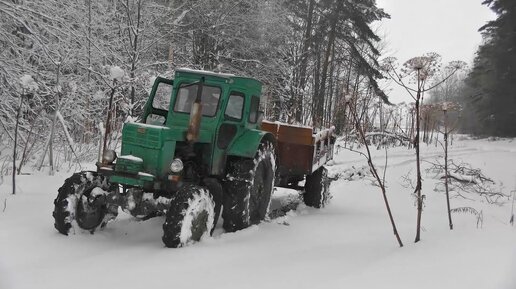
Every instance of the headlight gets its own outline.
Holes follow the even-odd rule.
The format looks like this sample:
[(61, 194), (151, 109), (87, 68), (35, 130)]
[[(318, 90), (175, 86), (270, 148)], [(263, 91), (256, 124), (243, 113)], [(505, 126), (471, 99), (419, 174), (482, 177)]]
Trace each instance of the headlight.
[(183, 170), (183, 162), (178, 158), (177, 158), (173, 160), (170, 166), (170, 168), (171, 172), (176, 173), (178, 173)]
[(113, 150), (106, 150), (103, 155), (103, 163), (110, 164), (114, 162), (114, 161), (117, 157), (116, 152)]

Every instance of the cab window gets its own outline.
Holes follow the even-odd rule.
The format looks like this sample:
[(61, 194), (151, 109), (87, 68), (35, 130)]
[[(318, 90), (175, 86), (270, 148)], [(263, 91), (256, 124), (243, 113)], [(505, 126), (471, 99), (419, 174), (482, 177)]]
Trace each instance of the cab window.
[[(191, 112), (192, 105), (195, 101), (199, 85), (193, 85), (183, 84), (179, 89), (174, 107), (174, 111), (178, 112), (189, 113)], [(221, 89), (218, 87), (203, 85), (202, 92), (201, 100), (202, 104), (202, 116), (215, 116), (219, 102), (221, 93)]]
[(169, 109), (171, 95), (172, 89), (172, 85), (171, 85), (167, 83), (161, 82), (156, 89), (152, 105), (153, 108), (158, 109), (164, 110), (168, 111)]
[(249, 118), (249, 122), (252, 123), (256, 123), (258, 120), (260, 100), (259, 97), (255, 96), (252, 96), (251, 100)]
[(225, 115), (225, 117), (227, 117), (234, 120), (240, 120), (242, 119), (244, 104), (244, 95), (241, 93), (236, 92), (232, 92), (229, 97), (228, 104), (226, 108)]

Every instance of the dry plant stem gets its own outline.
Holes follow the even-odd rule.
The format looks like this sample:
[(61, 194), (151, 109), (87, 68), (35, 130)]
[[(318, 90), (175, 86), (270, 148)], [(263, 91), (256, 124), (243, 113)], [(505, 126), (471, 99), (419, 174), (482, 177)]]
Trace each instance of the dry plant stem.
[(26, 140), (25, 143), (24, 149), (21, 158), (21, 160), (18, 166), (17, 170), (17, 174), (20, 175), (22, 167), (25, 163), (27, 160), (27, 155), (28, 153), (32, 148), (35, 144), (35, 142), (33, 142), (29, 150), (29, 141), (33, 132), (35, 122), (34, 120), (31, 124), (29, 132)]
[(453, 225), (451, 216), (450, 205), (449, 191), (448, 180), (448, 136), (447, 115), (446, 110), (444, 110), (444, 122), (445, 128), (444, 139), (445, 143), (444, 147), (445, 153), (445, 165), (444, 163), (445, 169), (444, 167), (445, 173), (445, 187), (447, 204), (447, 208), (449, 223), (450, 230), (453, 230)]
[(54, 173), (54, 161), (53, 146), (53, 142), (56, 126), (57, 118), (57, 114), (60, 108), (60, 90), (59, 86), (60, 80), (60, 74), (61, 62), (56, 63), (56, 86), (55, 103), (56, 107), (54, 112), (54, 116), (52, 122), (51, 128), (49, 145), (48, 150), (49, 154), (49, 158), (50, 174), (53, 175)]
[[(366, 140), (365, 135), (362, 128), (359, 123), (355, 110), (350, 106), (350, 111), (354, 118), (356, 128), (359, 133), (361, 138), (364, 143), (367, 152), (367, 156), (366, 156), (368, 163), (371, 172), (377, 181), (382, 191), (384, 201), (389, 217), (393, 230), (395, 236), (400, 247), (403, 247), (403, 244), (399, 235), (390, 207), (386, 194), (385, 183), (379, 175), (373, 163), (369, 147)], [(386, 171), (386, 166), (385, 169)]]
[[(424, 197), (421, 192), (422, 188), (422, 181), (420, 165), (420, 120), (421, 116), (420, 109), (420, 105), (423, 101), (423, 93), (433, 89), (443, 83), (459, 70), (458, 66), (443, 79), (428, 88), (425, 88), (425, 84), (429, 75), (421, 74), (423, 67), (414, 67), (414, 72), (416, 72), (417, 82), (417, 89), (409, 88), (403, 81), (401, 75), (397, 73), (395, 67), (390, 63), (390, 71), (387, 72), (388, 76), (397, 84), (404, 88), (415, 101), (415, 107), (416, 111), (414, 116), (416, 125), (415, 132), (414, 145), (416, 152), (417, 180), (416, 187), (414, 193), (416, 195), (417, 207), (417, 224), (415, 242), (420, 242), (421, 219)], [(417, 94), (414, 96), (414, 92)]]
[(416, 153), (416, 166), (417, 170), (416, 185), (415, 191), (417, 202), (417, 216), (416, 233), (415, 242), (420, 242), (420, 235), (421, 221), (423, 202), (421, 191), (422, 187), (422, 181), (420, 163), (420, 110), (421, 89), (422, 85), (420, 82), (419, 73), (418, 69), (418, 90), (416, 98), (415, 106), (416, 110), (416, 128), (414, 144), (415, 149)]
[(79, 167), (80, 170), (82, 170), (82, 167), (80, 163), (80, 160), (78, 156), (73, 147), (73, 143), (71, 142), (71, 138), (72, 139), (67, 127), (61, 114), (60, 115), (60, 111), (55, 112), (59, 115), (58, 119), (62, 126), (63, 130), (64, 134), (65, 132), (67, 142), (70, 149), (75, 158), (76, 162)]
[(516, 191), (515, 189), (512, 193), (512, 205), (511, 214), (510, 223), (513, 227), (514, 225), (514, 211), (515, 197)]

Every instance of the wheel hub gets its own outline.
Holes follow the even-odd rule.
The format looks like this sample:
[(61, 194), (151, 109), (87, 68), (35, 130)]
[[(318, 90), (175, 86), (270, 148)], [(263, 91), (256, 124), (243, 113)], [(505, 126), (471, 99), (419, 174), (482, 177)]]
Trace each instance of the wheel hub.
[(79, 226), (83, 229), (88, 230), (92, 230), (96, 228), (102, 221), (104, 215), (102, 211), (101, 205), (98, 199), (92, 201), (87, 197), (83, 195), (78, 203), (77, 207), (76, 216), (76, 220)]
[(199, 241), (204, 233), (205, 232), (207, 231), (207, 227), (208, 213), (205, 211), (201, 211), (192, 221), (192, 229), (191, 227), (192, 234), (191, 239), (195, 241)]

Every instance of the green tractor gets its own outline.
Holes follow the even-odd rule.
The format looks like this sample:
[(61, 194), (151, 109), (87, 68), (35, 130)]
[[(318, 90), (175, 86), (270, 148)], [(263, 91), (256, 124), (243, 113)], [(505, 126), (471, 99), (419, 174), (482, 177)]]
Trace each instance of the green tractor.
[[(67, 236), (74, 227), (93, 232), (117, 216), (119, 207), (137, 218), (147, 219), (159, 215), (165, 216), (162, 240), (167, 247), (181, 247), (212, 233), (221, 214), (223, 219), (223, 227), (226, 232), (232, 232), (257, 224), (267, 218), (274, 186), (279, 186), (304, 190), (304, 202), (309, 206), (321, 208), (329, 201), (328, 180), (324, 164), (333, 157), (334, 129), (323, 130), (314, 135), (312, 128), (286, 125), (280, 123), (263, 121), (260, 109), (261, 83), (254, 79), (225, 74), (185, 69), (178, 69), (173, 80), (157, 77), (144, 110), (141, 123), (125, 123), (123, 127), (121, 152), (119, 156), (112, 150), (104, 150), (96, 170), (76, 173), (66, 180), (54, 202), (55, 229)], [(304, 187), (298, 186), (305, 179)]]

